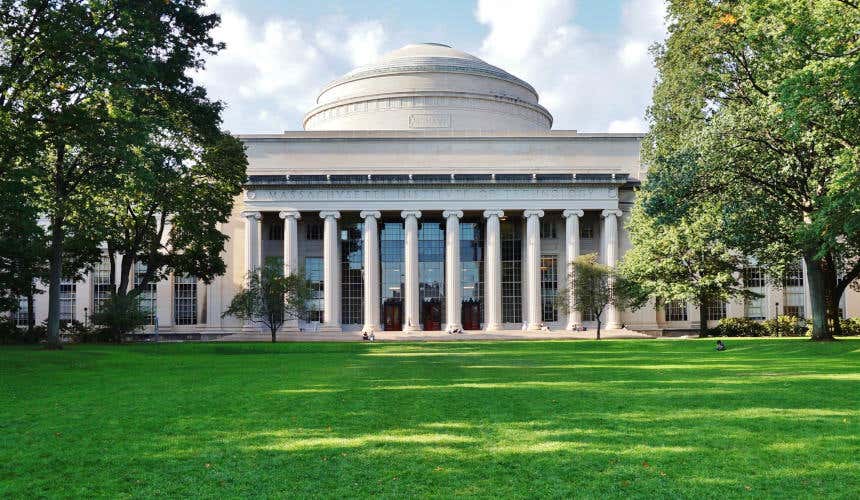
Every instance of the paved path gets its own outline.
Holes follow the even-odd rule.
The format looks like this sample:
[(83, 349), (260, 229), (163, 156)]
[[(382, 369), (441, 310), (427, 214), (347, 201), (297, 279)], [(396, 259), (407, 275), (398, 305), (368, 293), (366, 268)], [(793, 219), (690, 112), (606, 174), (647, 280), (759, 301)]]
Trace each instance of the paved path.
[[(388, 342), (457, 341), (504, 340), (525, 340), (594, 339), (596, 334), (596, 330), (591, 330), (572, 332), (562, 330), (554, 331), (526, 332), (515, 330), (486, 332), (482, 331), (470, 331), (460, 334), (449, 334), (443, 331), (427, 331), (406, 333), (397, 331), (384, 331), (376, 333), (376, 341)], [(316, 341), (345, 342), (362, 341), (362, 332), (344, 332), (340, 333), (322, 332), (286, 332), (277, 335), (277, 341)], [(622, 330), (601, 330), (601, 338), (608, 339), (648, 339), (656, 337), (634, 331), (624, 329)], [(248, 333), (238, 333), (219, 338), (218, 341), (270, 341), (272, 337), (268, 334)]]

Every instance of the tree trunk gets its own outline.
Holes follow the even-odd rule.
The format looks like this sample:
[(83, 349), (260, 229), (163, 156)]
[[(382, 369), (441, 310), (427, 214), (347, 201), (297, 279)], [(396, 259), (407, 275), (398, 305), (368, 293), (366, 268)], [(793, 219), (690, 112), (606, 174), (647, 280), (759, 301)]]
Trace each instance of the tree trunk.
[(63, 217), (55, 214), (51, 222), (51, 252), (49, 272), (49, 309), (47, 331), (47, 342), (46, 347), (49, 349), (61, 349), (60, 334), (60, 286), (62, 273)]
[(811, 312), (813, 329), (811, 338), (815, 341), (829, 341), (834, 340), (832, 333), (827, 324), (827, 307), (825, 297), (827, 286), (821, 260), (814, 259), (814, 252), (807, 252), (803, 255), (807, 266), (808, 287), (809, 286), (812, 310)]
[(826, 318), (826, 322), (832, 335), (835, 336), (841, 335), (841, 329), (839, 307), (840, 293), (837, 291), (838, 279), (836, 266), (833, 260), (832, 254), (828, 254), (823, 261), (824, 267), (823, 271), (825, 287), (825, 293), (824, 297), (825, 301)]
[(32, 286), (26, 295), (27, 301), (28, 312), (27, 317), (27, 326), (28, 336), (32, 339), (33, 331), (35, 324), (34, 297)]
[(601, 321), (599, 315), (597, 318), (597, 323), (596, 340), (600, 340), (601, 339), (600, 335), (601, 329)]
[(700, 296), (699, 299), (700, 324), (699, 327), (699, 338), (707, 338), (707, 318), (708, 300), (704, 296)]

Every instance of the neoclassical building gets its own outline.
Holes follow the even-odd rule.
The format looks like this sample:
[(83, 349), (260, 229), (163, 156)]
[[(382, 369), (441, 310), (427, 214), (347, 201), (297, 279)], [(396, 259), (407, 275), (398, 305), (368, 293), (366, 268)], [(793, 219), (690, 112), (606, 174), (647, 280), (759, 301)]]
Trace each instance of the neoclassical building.
[[(640, 159), (641, 134), (593, 133), (551, 129), (553, 118), (530, 84), (473, 56), (441, 44), (407, 45), (326, 85), (320, 92), (316, 106), (305, 115), (302, 131), (242, 136), (249, 155), (248, 185), (224, 231), (230, 238), (224, 255), (228, 272), (207, 285), (191, 277), (175, 277), (152, 286), (143, 295), (161, 334), (193, 337), (255, 332), (255, 328), (221, 314), (250, 270), (274, 261), (288, 273), (302, 273), (313, 283), (315, 292), (308, 321), (292, 322), (284, 328), (317, 331), (395, 330), (413, 332), (446, 330), (561, 329), (593, 325), (593, 318), (562, 314), (554, 298), (567, 281), (568, 261), (580, 254), (596, 252), (604, 263), (614, 266), (630, 245), (623, 227), (646, 169)], [(646, 307), (633, 312), (610, 309), (603, 318), (608, 327), (652, 331), (694, 329), (703, 320), (714, 322), (728, 315), (767, 319), (781, 313), (803, 315), (810, 309), (803, 268), (799, 266), (780, 287), (771, 286), (755, 266), (746, 271), (747, 284), (765, 295), (762, 300), (713, 305), (703, 311), (682, 303)], [(106, 272), (103, 264), (80, 283), (63, 283), (64, 316), (82, 319), (102, 301)], [(853, 294), (842, 309), (857, 316), (860, 303)], [(36, 304), (42, 317), (46, 314), (45, 296)]]

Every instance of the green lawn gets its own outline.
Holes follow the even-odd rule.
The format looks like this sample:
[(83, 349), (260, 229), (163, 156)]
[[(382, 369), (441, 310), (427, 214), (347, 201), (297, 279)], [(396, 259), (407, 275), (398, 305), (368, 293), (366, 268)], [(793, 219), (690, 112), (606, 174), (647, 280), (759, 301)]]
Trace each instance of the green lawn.
[(0, 497), (67, 496), (258, 496), (512, 496), (855, 497), (860, 491), (860, 340), (815, 345), (805, 340), (729, 339), (727, 352), (714, 352), (712, 340), (510, 342), (385, 344), (184, 344), (70, 347), (58, 353), (24, 347), (0, 348)]

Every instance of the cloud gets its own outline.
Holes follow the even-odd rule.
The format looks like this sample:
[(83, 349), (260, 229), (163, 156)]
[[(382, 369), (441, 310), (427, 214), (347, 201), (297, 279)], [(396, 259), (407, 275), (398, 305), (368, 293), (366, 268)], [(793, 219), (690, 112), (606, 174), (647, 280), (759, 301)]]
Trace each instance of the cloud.
[(221, 15), (222, 23), (213, 33), (215, 39), (226, 43), (226, 49), (208, 59), (206, 69), (195, 74), (195, 79), (206, 87), (212, 97), (223, 101), (228, 105), (224, 115), (225, 127), (237, 133), (273, 132), (301, 128), (302, 116), (314, 106), (317, 93), (328, 82), (355, 66), (369, 62), (377, 57), (386, 38), (385, 30), (379, 21), (368, 21), (352, 24), (343, 19), (327, 18), (314, 25), (287, 18), (271, 18), (259, 23), (253, 21), (240, 10), (238, 2), (220, 1), (209, 6)]
[(530, 82), (539, 93), (541, 104), (548, 108), (555, 118), (554, 129), (574, 129), (591, 132), (606, 131), (645, 131), (644, 111), (650, 100), (652, 83), (656, 74), (648, 50), (649, 46), (665, 37), (665, 7), (662, 0), (628, 0), (622, 5), (617, 34), (596, 33), (577, 23), (574, 0), (536, 0), (527, 4), (502, 0), (478, 0), (475, 16), (477, 21), (489, 29), (482, 42), (479, 55), (490, 63), (500, 67)]

